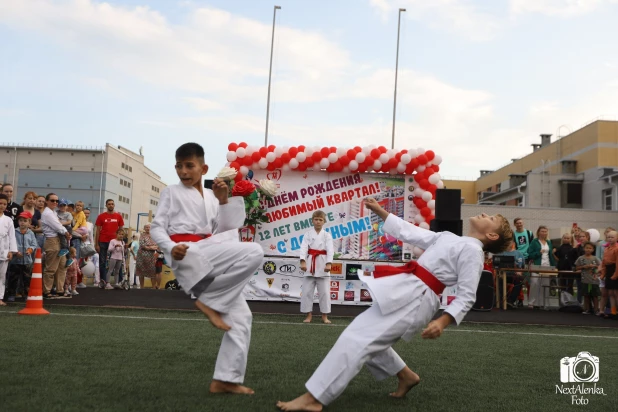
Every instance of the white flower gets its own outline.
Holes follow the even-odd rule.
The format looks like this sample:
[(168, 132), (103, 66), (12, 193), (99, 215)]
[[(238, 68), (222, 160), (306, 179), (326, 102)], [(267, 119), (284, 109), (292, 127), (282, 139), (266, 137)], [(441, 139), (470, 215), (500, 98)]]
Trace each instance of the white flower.
[(223, 167), (219, 172), (217, 176), (217, 178), (223, 179), (224, 180), (230, 180), (235, 178), (238, 172), (235, 168), (225, 167)]
[(259, 186), (261, 191), (268, 196), (275, 196), (277, 192), (277, 187), (275, 183), (270, 180), (266, 179), (261, 179), (263, 180), (259, 180)]

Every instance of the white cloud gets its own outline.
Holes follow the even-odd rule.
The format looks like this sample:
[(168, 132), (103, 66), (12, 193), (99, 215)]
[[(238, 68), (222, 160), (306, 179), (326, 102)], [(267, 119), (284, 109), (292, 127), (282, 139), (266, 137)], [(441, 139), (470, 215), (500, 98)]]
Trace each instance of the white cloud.
[(611, 2), (607, 0), (510, 0), (510, 12), (514, 15), (530, 13), (536, 13), (550, 16), (571, 17), (589, 13), (597, 9), (601, 6)]
[(191, 104), (196, 110), (203, 111), (210, 111), (223, 109), (225, 106), (215, 101), (202, 98), (185, 98), (184, 100)]
[(371, 4), (385, 21), (396, 17), (399, 8), (405, 8), (406, 12), (401, 16), (427, 25), (433, 28), (453, 33), (475, 41), (482, 41), (489, 40), (495, 37), (505, 23), (496, 16), (484, 11), (468, 0), (369, 0)]

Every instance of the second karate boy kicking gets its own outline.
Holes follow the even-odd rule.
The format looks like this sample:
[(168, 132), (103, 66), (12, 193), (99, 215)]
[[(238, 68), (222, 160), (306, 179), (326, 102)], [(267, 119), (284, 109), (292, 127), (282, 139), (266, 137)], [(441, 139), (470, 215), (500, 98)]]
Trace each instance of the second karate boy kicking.
[(246, 218), (243, 197), (228, 198), (229, 188), (224, 180), (214, 179), (212, 190), (203, 189), (202, 178), (209, 170), (204, 161), (204, 149), (196, 143), (186, 143), (176, 150), (176, 171), (181, 182), (167, 187), (161, 192), (157, 213), (151, 227), (151, 236), (166, 256), (171, 256), (171, 268), (185, 293), (197, 296), (196, 306), (205, 314), (214, 326), (225, 331), (216, 362), (214, 376), (210, 386), (210, 392), (252, 394), (253, 390), (243, 385), (251, 334), (252, 314), (242, 294), (242, 290), (263, 260), (263, 249), (256, 243), (232, 242), (229, 236), (221, 236), (216, 234), (242, 227)]
[[(448, 232), (437, 233), (417, 227), (384, 210), (374, 199), (365, 199), (365, 206), (385, 221), (383, 230), (396, 238), (426, 250), (417, 261), (412, 261), (401, 267), (376, 266), (372, 277), (365, 277), (374, 301), (372, 306), (357, 317), (345, 330), (312, 376), (306, 384), (307, 393), (289, 402), (278, 402), (276, 406), (285, 411), (320, 411), (340, 395), (365, 364), (376, 379), (381, 380), (391, 376), (398, 376), (398, 387), (390, 396), (402, 397), (420, 381), (419, 376), (412, 371), (393, 349), (392, 345), (402, 338), (407, 341), (424, 328), (421, 337), (432, 339), (439, 337), (447, 326), (453, 323), (459, 324), (475, 302), (477, 289), (484, 262), (483, 250), (496, 254), (506, 250), (513, 237), (508, 221), (500, 215), (490, 216), (483, 214), (470, 218), (469, 236), (461, 237)], [(456, 297), (441, 316), (435, 320), (430, 321), (439, 308), (438, 295), (448, 286), (457, 285)]]

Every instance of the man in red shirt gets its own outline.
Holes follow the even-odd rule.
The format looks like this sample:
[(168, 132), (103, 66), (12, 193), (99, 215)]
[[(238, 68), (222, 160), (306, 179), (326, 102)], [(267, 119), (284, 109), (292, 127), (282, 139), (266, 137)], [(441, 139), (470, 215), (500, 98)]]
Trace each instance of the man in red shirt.
[(124, 222), (121, 214), (114, 211), (115, 205), (114, 201), (111, 199), (106, 199), (106, 205), (107, 211), (102, 213), (97, 217), (95, 225), (96, 226), (94, 244), (95, 242), (95, 248), (99, 255), (100, 280), (99, 288), (113, 289), (107, 278), (107, 266), (108, 260), (107, 258), (109, 243), (112, 239), (115, 239), (117, 230), (123, 228)]

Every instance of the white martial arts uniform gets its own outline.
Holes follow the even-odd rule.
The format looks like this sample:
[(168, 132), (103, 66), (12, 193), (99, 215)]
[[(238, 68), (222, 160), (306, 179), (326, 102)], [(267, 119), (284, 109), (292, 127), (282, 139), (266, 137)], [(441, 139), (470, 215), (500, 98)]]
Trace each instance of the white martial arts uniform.
[[(300, 311), (303, 313), (311, 313), (313, 309), (313, 300), (314, 292), (317, 286), (320, 310), (322, 314), (327, 314), (331, 312), (331, 306), (329, 290), (330, 272), (325, 272), (325, 264), (332, 263), (334, 253), (333, 240), (330, 233), (323, 229), (318, 234), (313, 228), (303, 236), (300, 251), (300, 259), (305, 261), (307, 266), (307, 270), (304, 275), (302, 286), (301, 306)], [(309, 249), (325, 251), (327, 253), (315, 256), (309, 254)], [(312, 268), (314, 268), (314, 272), (312, 274)]]
[[(398, 274), (376, 279), (372, 277), (364, 278), (372, 294), (374, 305), (361, 314), (347, 327), (306, 385), (309, 392), (323, 405), (327, 405), (338, 397), (365, 363), (373, 376), (380, 380), (395, 375), (405, 367), (405, 363), (391, 347), (401, 338), (408, 341), (430, 321), (439, 308), (439, 297), (414, 274)], [(446, 310), (459, 324), (475, 302), (477, 289), (484, 262), (482, 242), (472, 237), (460, 237), (448, 232), (437, 233), (417, 227), (390, 214), (383, 227), (384, 231), (403, 241), (426, 250), (417, 262), (447, 286), (457, 285), (456, 297)]]
[[(194, 294), (204, 304), (221, 313), (222, 318), (232, 329), (224, 334), (215, 368), (214, 379), (241, 384), (244, 378), (251, 333), (252, 314), (242, 294), (243, 289), (262, 262), (263, 250), (257, 243), (232, 242), (231, 237), (222, 233), (243, 227), (245, 216), (244, 201), (242, 197), (231, 197), (226, 205), (221, 206), (211, 189), (204, 189), (202, 197), (197, 189), (179, 184), (166, 187), (161, 193), (157, 213), (151, 227), (151, 236), (165, 255), (170, 257), (170, 266), (183, 290), (188, 294)], [(169, 237), (175, 234), (214, 235), (195, 243), (191, 242), (186, 243), (189, 247), (183, 261), (172, 260), (172, 248), (177, 244)]]
[(9, 252), (16, 253), (18, 252), (13, 221), (12, 219), (0, 213), (0, 301), (3, 297), (5, 292), (6, 276), (9, 262), (8, 255)]

